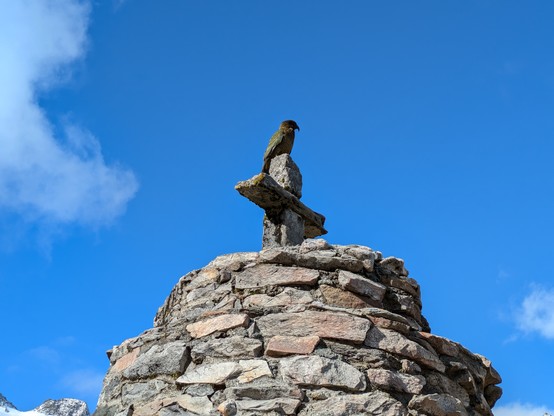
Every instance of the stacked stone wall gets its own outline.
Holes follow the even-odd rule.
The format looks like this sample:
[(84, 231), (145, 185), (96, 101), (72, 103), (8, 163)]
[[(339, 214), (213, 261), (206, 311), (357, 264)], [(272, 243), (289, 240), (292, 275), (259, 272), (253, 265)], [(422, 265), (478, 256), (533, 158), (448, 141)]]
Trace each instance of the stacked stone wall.
[(260, 252), (231, 254), (218, 257), (204, 268), (182, 277), (156, 315), (153, 328), (109, 350), (110, 368), (106, 376), (95, 416), (212, 415), (399, 415), (492, 415), (491, 408), (501, 394), (500, 377), (486, 358), (471, 352), (458, 343), (432, 333), (423, 315), (419, 284), (409, 277), (403, 261), (394, 257), (382, 258), (381, 253), (362, 246), (333, 246), (321, 239), (307, 240), (300, 246), (269, 248)]

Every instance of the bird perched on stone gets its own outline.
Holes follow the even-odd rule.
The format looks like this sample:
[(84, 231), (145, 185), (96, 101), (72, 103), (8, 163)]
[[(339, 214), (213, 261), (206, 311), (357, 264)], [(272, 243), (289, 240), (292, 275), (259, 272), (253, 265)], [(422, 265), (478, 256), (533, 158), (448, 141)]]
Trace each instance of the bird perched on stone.
[(279, 128), (272, 136), (264, 155), (264, 161), (262, 169), (262, 172), (269, 173), (270, 161), (275, 157), (282, 154), (290, 154), (294, 143), (295, 135), (295, 130), (300, 130), (296, 122), (292, 120), (286, 120), (281, 123)]

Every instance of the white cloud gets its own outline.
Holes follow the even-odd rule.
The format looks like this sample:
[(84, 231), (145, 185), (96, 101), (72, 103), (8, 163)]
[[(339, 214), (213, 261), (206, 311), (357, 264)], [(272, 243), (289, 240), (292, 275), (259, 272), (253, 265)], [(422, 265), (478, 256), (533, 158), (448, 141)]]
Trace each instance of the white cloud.
[(64, 376), (61, 381), (62, 386), (71, 390), (80, 395), (90, 395), (96, 398), (100, 393), (104, 376), (105, 375), (94, 370), (85, 369), (71, 372)]
[(544, 416), (545, 414), (554, 415), (554, 410), (548, 408), (544, 406), (538, 406), (530, 404), (524, 404), (516, 402), (517, 403), (511, 403), (501, 406), (495, 406), (494, 411), (494, 416)]
[(68, 124), (62, 137), (55, 133), (37, 99), (38, 95), (66, 79), (71, 64), (83, 56), (86, 47), (89, 4), (76, 0), (19, 0), (2, 2), (0, 22), (0, 83), (2, 90), (0, 97), (0, 212), (16, 214), (28, 221), (58, 225), (79, 224), (95, 227), (108, 224), (124, 211), (128, 202), (139, 188), (135, 177), (131, 171), (105, 161), (98, 141), (88, 130)]
[(534, 286), (530, 294), (525, 297), (520, 307), (517, 309), (515, 317), (518, 328), (525, 333), (529, 333), (536, 332), (548, 339), (554, 339), (554, 289), (548, 289), (538, 286)]

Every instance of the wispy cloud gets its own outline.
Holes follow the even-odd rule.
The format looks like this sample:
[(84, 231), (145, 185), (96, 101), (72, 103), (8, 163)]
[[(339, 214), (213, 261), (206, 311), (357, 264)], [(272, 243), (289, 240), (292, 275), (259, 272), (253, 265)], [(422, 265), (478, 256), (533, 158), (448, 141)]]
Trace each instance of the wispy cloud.
[(81, 396), (89, 396), (97, 397), (100, 393), (104, 376), (104, 374), (90, 369), (75, 370), (67, 374), (61, 379), (61, 386)]
[(549, 289), (536, 285), (532, 287), (531, 293), (524, 298), (520, 306), (516, 309), (515, 318), (518, 329), (525, 333), (531, 333), (535, 332), (548, 339), (554, 339), (554, 289)]
[(525, 404), (517, 402), (515, 403), (509, 403), (505, 405), (496, 407), (494, 409), (494, 416), (543, 416), (546, 414), (550, 415), (554, 415), (554, 410), (548, 408), (544, 406), (540, 406), (529, 404)]
[(39, 105), (38, 96), (66, 79), (73, 63), (83, 56), (86, 49), (89, 12), (88, 3), (77, 0), (28, 0), (3, 3), (0, 17), (0, 83), (2, 90), (0, 97), (0, 214), (15, 215), (30, 223), (42, 223), (58, 226), (74, 224), (96, 227), (108, 224), (124, 212), (127, 204), (137, 191), (138, 185), (133, 172), (116, 164), (105, 162), (99, 141), (86, 129), (69, 123), (61, 133), (56, 131)]

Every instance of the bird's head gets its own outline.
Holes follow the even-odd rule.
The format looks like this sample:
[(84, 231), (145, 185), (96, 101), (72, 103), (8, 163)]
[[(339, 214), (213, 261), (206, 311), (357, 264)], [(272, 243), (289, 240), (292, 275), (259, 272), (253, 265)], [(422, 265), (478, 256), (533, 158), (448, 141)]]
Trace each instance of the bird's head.
[(280, 126), (281, 129), (292, 129), (293, 131), (296, 130), (300, 130), (300, 129), (296, 122), (292, 120), (286, 120), (282, 122)]

